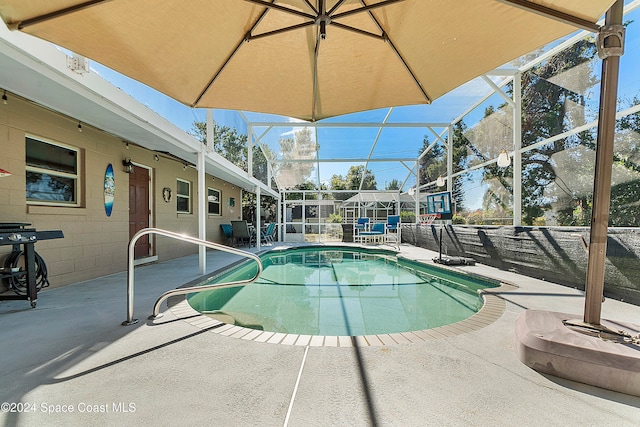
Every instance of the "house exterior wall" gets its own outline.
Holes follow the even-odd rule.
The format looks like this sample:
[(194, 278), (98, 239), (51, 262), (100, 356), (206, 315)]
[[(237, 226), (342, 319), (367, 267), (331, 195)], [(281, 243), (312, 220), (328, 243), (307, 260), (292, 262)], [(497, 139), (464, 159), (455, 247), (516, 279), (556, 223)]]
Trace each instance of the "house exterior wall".
[[(149, 168), (151, 173), (150, 204), (150, 226), (198, 236), (197, 195), (197, 170), (169, 157), (159, 154), (159, 160), (155, 161), (155, 153), (135, 145), (135, 140), (126, 145), (121, 139), (84, 124), (80, 133), (77, 121), (17, 97), (12, 97), (8, 104), (0, 106), (0, 168), (10, 171), (12, 176), (0, 178), (0, 222), (24, 222), (39, 230), (63, 230), (64, 239), (38, 241), (34, 248), (45, 259), (52, 288), (126, 270), (129, 235), (129, 175), (124, 171), (122, 160), (128, 156), (134, 164)], [(28, 135), (80, 149), (80, 194), (78, 207), (48, 206), (26, 202), (26, 168), (25, 137)], [(207, 216), (207, 241), (227, 243), (221, 235), (219, 224), (240, 218), (241, 189), (207, 174), (207, 186), (221, 191), (221, 216)], [(198, 252), (197, 246), (178, 242), (161, 236), (152, 238), (152, 251), (160, 261)], [(192, 214), (178, 214), (176, 204), (176, 183), (177, 177), (191, 182)], [(104, 203), (104, 183), (106, 167), (113, 164), (115, 179), (115, 199), (111, 216), (106, 215)], [(172, 199), (168, 203), (163, 200), (162, 191), (164, 187), (172, 188)], [(11, 250), (10, 246), (0, 246), (0, 263)], [(237, 201), (234, 209), (226, 204), (230, 196)]]

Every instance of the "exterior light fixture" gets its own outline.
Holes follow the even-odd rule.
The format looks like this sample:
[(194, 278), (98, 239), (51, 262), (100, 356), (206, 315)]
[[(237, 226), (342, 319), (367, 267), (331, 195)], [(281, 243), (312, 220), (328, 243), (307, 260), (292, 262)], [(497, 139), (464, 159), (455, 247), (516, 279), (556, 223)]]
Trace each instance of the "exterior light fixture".
[(500, 167), (507, 167), (510, 165), (511, 161), (510, 157), (507, 152), (503, 149), (497, 159), (497, 165)]
[(156, 153), (154, 156), (154, 160), (157, 162), (159, 161), (159, 157)]
[(439, 187), (443, 187), (444, 186), (446, 181), (445, 180), (442, 176), (441, 174), (437, 179), (436, 181), (436, 185)]
[(134, 172), (133, 164), (132, 163), (130, 158), (128, 157), (123, 160), (122, 159), (123, 168), (124, 166), (124, 171), (129, 174), (133, 174)]
[(2, 100), (4, 105), (7, 105), (8, 99), (6, 94), (6, 90), (4, 90), (4, 92), (2, 96)]
[(78, 127), (78, 132), (82, 133), (81, 132), (83, 131), (82, 126), (80, 122), (78, 122), (77, 129)]

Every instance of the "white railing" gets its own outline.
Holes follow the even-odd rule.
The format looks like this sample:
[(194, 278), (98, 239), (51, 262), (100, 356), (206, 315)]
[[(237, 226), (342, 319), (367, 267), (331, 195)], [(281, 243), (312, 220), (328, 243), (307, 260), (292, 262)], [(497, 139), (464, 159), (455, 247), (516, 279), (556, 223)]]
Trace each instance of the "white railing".
[(157, 299), (153, 309), (153, 315), (149, 317), (151, 319), (159, 317), (159, 309), (163, 301), (172, 296), (205, 291), (223, 287), (227, 287), (250, 283), (256, 280), (261, 273), (263, 269), (260, 258), (255, 254), (226, 246), (221, 244), (210, 242), (192, 237), (156, 228), (146, 228), (136, 233), (132, 238), (128, 246), (127, 307), (127, 320), (121, 323), (126, 326), (134, 324), (138, 322), (134, 317), (134, 247), (139, 238), (145, 235), (152, 234), (157, 234), (206, 247), (246, 257), (256, 261), (258, 268), (256, 275), (250, 279), (225, 283), (221, 283), (174, 289), (164, 293)]

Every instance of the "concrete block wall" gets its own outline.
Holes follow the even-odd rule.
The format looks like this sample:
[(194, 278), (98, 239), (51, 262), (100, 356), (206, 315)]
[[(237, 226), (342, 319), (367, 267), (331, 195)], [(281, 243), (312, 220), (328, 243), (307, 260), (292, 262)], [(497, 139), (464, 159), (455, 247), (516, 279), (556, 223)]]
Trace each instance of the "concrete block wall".
[[(580, 236), (589, 242), (589, 227), (508, 227), (452, 225), (412, 225), (403, 224), (402, 240), (432, 250), (439, 251), (441, 229), (443, 253), (455, 256), (473, 257), (477, 262), (575, 288), (584, 289), (586, 279), (587, 255), (580, 241)], [(607, 259), (605, 269), (605, 296), (640, 304), (640, 228), (610, 228), (608, 233), (607, 250)]]
[[(36, 243), (36, 250), (46, 262), (52, 288), (126, 270), (129, 235), (129, 175), (123, 170), (122, 160), (128, 156), (135, 163), (151, 170), (151, 226), (198, 236), (197, 195), (197, 171), (174, 159), (162, 156), (156, 161), (154, 152), (135, 145), (135, 140), (127, 145), (121, 139), (85, 124), (79, 133), (78, 121), (45, 108), (17, 96), (12, 96), (6, 105), (0, 103), (0, 168), (10, 171), (12, 176), (0, 178), (0, 222), (24, 222), (39, 230), (62, 230), (65, 237), (61, 239), (40, 241)], [(26, 134), (52, 142), (64, 144), (80, 150), (81, 193), (79, 207), (67, 207), (26, 204), (25, 138)], [(238, 219), (241, 214), (241, 189), (220, 179), (207, 176), (207, 186), (222, 191), (221, 215), (207, 215), (207, 240), (226, 244), (220, 230), (220, 223)], [(197, 246), (172, 240), (165, 237), (152, 238), (153, 253), (160, 261), (198, 252)], [(192, 214), (177, 214), (176, 209), (176, 178), (191, 181), (193, 210)], [(113, 165), (116, 187), (112, 216), (106, 217), (104, 203), (104, 176), (108, 163)], [(165, 187), (172, 188), (173, 196), (169, 203), (164, 202), (161, 191)], [(1, 246), (0, 251), (0, 264), (11, 250), (11, 246)], [(236, 206), (230, 209), (226, 203), (230, 196), (235, 198)], [(0, 291), (4, 290), (4, 285), (0, 284)]]

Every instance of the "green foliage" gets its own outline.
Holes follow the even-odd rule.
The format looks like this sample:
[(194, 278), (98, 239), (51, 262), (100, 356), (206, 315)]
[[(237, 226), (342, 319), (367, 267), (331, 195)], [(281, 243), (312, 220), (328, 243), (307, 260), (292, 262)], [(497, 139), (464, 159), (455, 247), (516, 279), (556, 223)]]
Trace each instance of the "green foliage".
[(466, 220), (463, 216), (455, 214), (454, 216), (453, 214), (452, 223), (455, 224), (466, 224)]
[(400, 214), (401, 222), (404, 223), (415, 223), (416, 219), (415, 212), (411, 211), (401, 211)]
[(535, 218), (532, 225), (535, 226), (542, 227), (546, 225), (546, 219), (543, 217), (537, 217), (539, 218)]
[(386, 184), (385, 190), (400, 190), (401, 186), (401, 182), (397, 179), (394, 178), (393, 180)]
[(343, 222), (343, 218), (341, 215), (333, 213), (330, 213), (327, 222), (330, 223), (341, 223)]
[(467, 224), (472, 225), (481, 225), (485, 224), (484, 219), (483, 213), (480, 211), (474, 211), (472, 212), (471, 212), (467, 215), (466, 220)]
[(352, 166), (350, 167), (346, 177), (346, 189), (352, 189), (373, 190), (377, 190), (377, 185), (374, 174), (371, 170), (367, 169), (362, 165)]
[[(316, 186), (313, 182), (307, 181), (299, 184), (295, 185), (293, 189), (298, 190), (317, 190)], [(302, 200), (303, 198), (303, 193), (293, 192), (287, 193), (287, 200)], [(307, 193), (304, 197), (307, 200), (318, 200), (318, 193)]]
[[(247, 135), (238, 133), (236, 129), (225, 126), (221, 126), (214, 122), (213, 130), (214, 132), (214, 141), (213, 150), (229, 161), (243, 170), (248, 171), (248, 154)], [(267, 157), (271, 160), (276, 158), (275, 153), (267, 146), (256, 147), (252, 150), (253, 156), (253, 176), (266, 183), (267, 179)], [(206, 122), (194, 121), (192, 131), (189, 133), (201, 142), (205, 144), (207, 139), (206, 130)]]
[[(336, 190), (359, 190), (362, 181), (362, 190), (377, 190), (377, 185), (374, 174), (371, 170), (365, 169), (363, 165), (358, 165), (350, 167), (346, 176), (334, 174), (331, 179), (331, 189)], [(357, 193), (336, 193), (335, 198), (339, 200), (346, 200)]]
[[(446, 149), (440, 144), (436, 144), (423, 155), (419, 162), (420, 168), (419, 181), (421, 185), (436, 181), (438, 177), (447, 175), (446, 156)], [(453, 173), (466, 169), (469, 161), (467, 155), (470, 143), (465, 135), (466, 127), (463, 121), (458, 121), (453, 128)], [(460, 176), (453, 177), (452, 190), (452, 198), (458, 210), (464, 209), (464, 200), (465, 196), (463, 191), (464, 177)], [(426, 135), (423, 140), (423, 145), (418, 154), (421, 155), (432, 144)], [(447, 188), (434, 187), (429, 192), (443, 191)]]
[[(592, 65), (597, 51), (592, 40), (583, 40), (572, 47), (557, 54), (522, 75), (523, 100), (522, 107), (522, 137), (524, 147), (550, 136), (559, 134), (584, 122), (586, 118), (575, 115), (581, 109), (571, 109), (571, 105), (585, 106), (584, 93), (598, 82), (592, 70)], [(557, 140), (536, 149), (522, 153), (522, 191), (523, 223), (529, 225), (551, 208), (551, 202), (556, 201), (557, 218), (559, 225), (587, 225), (586, 214), (590, 209), (587, 200), (590, 196), (583, 189), (593, 176), (593, 168), (591, 163), (584, 160), (582, 154), (585, 150), (575, 149), (580, 146), (588, 148), (594, 147), (593, 135), (589, 132), (583, 132), (577, 135)], [(554, 84), (554, 78), (569, 70), (587, 70), (588, 74), (579, 80), (580, 88), (573, 85), (571, 90), (564, 85)], [(570, 171), (571, 180), (563, 179), (557, 172)]]
[[(256, 194), (245, 191), (243, 191), (242, 198), (242, 217), (250, 222), (256, 222)], [(264, 223), (275, 222), (277, 219), (277, 200), (269, 196), (263, 196), (261, 198), (261, 217), (264, 218)]]
[(294, 138), (288, 138), (280, 139), (280, 151), (282, 155), (282, 162), (276, 165), (274, 169), (274, 175), (276, 175), (281, 186), (288, 189), (293, 188), (310, 178), (315, 169), (314, 162), (300, 162), (296, 160), (306, 160), (315, 159), (319, 145), (313, 140), (310, 128), (304, 128), (294, 133)]

